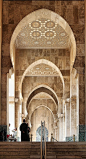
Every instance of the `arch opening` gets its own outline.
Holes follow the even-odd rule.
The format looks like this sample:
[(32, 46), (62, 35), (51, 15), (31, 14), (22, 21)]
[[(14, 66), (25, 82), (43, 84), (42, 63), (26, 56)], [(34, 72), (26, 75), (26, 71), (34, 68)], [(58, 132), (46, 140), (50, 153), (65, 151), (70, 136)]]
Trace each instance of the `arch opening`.
[[(71, 67), (72, 69), (75, 60), (76, 54), (76, 44), (74, 35), (70, 27), (66, 21), (59, 15), (54, 12), (47, 9), (40, 9), (31, 13), (21, 20), (19, 24), (17, 26), (13, 33), (10, 44), (10, 52), (11, 60), (14, 68), (15, 63), (14, 60), (15, 54), (15, 50), (14, 48), (16, 39), (19, 34), (22, 30), (23, 28), (25, 29), (28, 24), (31, 25), (32, 23), (32, 27), (35, 28), (35, 26), (38, 26), (40, 29), (41, 25), (40, 27), (40, 21), (37, 25), (37, 20), (41, 18), (45, 18), (45, 17), (51, 21), (52, 22), (52, 26), (55, 27), (54, 25), (56, 25), (56, 24), (60, 26), (67, 34), (69, 38), (69, 49), (71, 46)], [(40, 37), (40, 32), (38, 32), (36, 33), (36, 32), (33, 34), (35, 38), (35, 34), (36, 35), (39, 37)], [(50, 33), (46, 33), (50, 35), (51, 35), (52, 38), (54, 34), (54, 32)], [(48, 23), (50, 22), (48, 21), (46, 25), (45, 23), (45, 27), (47, 25), (50, 27)], [(36, 24), (34, 24), (34, 21), (36, 21)], [(62, 38), (63, 36), (65, 34), (62, 34)], [(24, 36), (24, 33), (21, 35)], [(63, 43), (60, 44), (63, 45)], [(44, 48), (46, 48), (45, 45)], [(47, 36), (48, 39), (48, 35)]]
[[(62, 132), (60, 126), (64, 120), (66, 122), (65, 116), (66, 114), (69, 118), (68, 114), (69, 110), (67, 110), (71, 105), (65, 102), (67, 98), (71, 97), (72, 91), (71, 87), (70, 89), (71, 83), (75, 86), (75, 83), (70, 82), (77, 79), (74, 78), (72, 81), (72, 76), (69, 75), (72, 71), (73, 66), (76, 55), (76, 44), (73, 32), (67, 22), (61, 17), (57, 14), (49, 10), (45, 9), (40, 9), (26, 16), (18, 25), (14, 31), (14, 32), (11, 39), (10, 48), (10, 53), (11, 59), (14, 69), (16, 68), (15, 63), (16, 54), (16, 50), (25, 48), (26, 49), (32, 49), (32, 48), (37, 50), (38, 48), (45, 49), (52, 49), (50, 48), (57, 49), (63, 49), (61, 48), (68, 49), (70, 54), (69, 53), (70, 62), (69, 66), (65, 69), (64, 70), (64, 65), (66, 65), (66, 61), (65, 59), (65, 63), (61, 64), (61, 58), (59, 58), (58, 63), (59, 67), (56, 65), (57, 61), (52, 62), (52, 58), (50, 61), (48, 57), (47, 56), (45, 60), (43, 57), (41, 59), (37, 57), (36, 56), (36, 60), (29, 61), (26, 68), (26, 64), (24, 62), (24, 66), (20, 71), (18, 77), (16, 81), (16, 93), (17, 102), (22, 102), (25, 108), (29, 109), (29, 105), (32, 100), (36, 94), (38, 94), (41, 92), (45, 92), (51, 96), (57, 107), (58, 108), (59, 107), (60, 116), (59, 122), (56, 123), (55, 128), (55, 132), (58, 128), (56, 127), (59, 127), (59, 134)], [(39, 82), (38, 84), (34, 86), (36, 88), (31, 87), (30, 91), (24, 90), (27, 92), (23, 92), (23, 85), (24, 79), (28, 76), (32, 77), (32, 74), (30, 74), (31, 69), (39, 65), (43, 65), (44, 64), (47, 66), (52, 67), (56, 72), (56, 76), (54, 73), (54, 77), (59, 76), (61, 80), (62, 84), (62, 89), (63, 93), (56, 89), (57, 84), (58, 86), (57, 79), (51, 78), (54, 80), (54, 84), (50, 83), (50, 85), (45, 84), (45, 81), (43, 84)], [(28, 45), (28, 38), (30, 42), (31, 37), (32, 38), (34, 46), (33, 47)], [(57, 31), (57, 27), (58, 29), (58, 33), (59, 37), (63, 37), (59, 44), (57, 38), (58, 40)], [(43, 46), (39, 41), (42, 41), (39, 39), (46, 41), (46, 45)], [(69, 134), (64, 134), (63, 137), (59, 137), (60, 142), (61, 141)], [(52, 44), (51, 40), (55, 42), (55, 39), (57, 43), (54, 43), (59, 45), (56, 46), (52, 45)], [(23, 93), (27, 101), (27, 103), (23, 103), (25, 102), (23, 97)], [(31, 32), (27, 32), (28, 27), (31, 29), (32, 26), (32, 28)], [(17, 86), (18, 79), (19, 81), (20, 79), (19, 86)], [(16, 103), (16, 110), (18, 105), (19, 104), (21, 103)], [(65, 123), (65, 133), (67, 129)], [(64, 43), (64, 38), (66, 39), (66, 43)], [(46, 75), (50, 77), (53, 77), (48, 74)], [(45, 32), (45, 27), (48, 28)], [(42, 19), (44, 19), (44, 24), (42, 20)], [(44, 35), (43, 32), (42, 27), (44, 30)], [(18, 74), (18, 70), (14, 73), (16, 74), (17, 71)], [(41, 74), (42, 78), (44, 74)], [(61, 100), (65, 100), (62, 103)], [(68, 60), (67, 58), (67, 64), (68, 62), (69, 58)], [(28, 97), (25, 96), (28, 94)], [(18, 114), (15, 116), (18, 117)], [(28, 84), (28, 88), (29, 90), (29, 86)], [(22, 108), (22, 112), (24, 112), (23, 110)], [(18, 122), (16, 122), (17, 124), (18, 126)], [(75, 128), (76, 130), (76, 126), (75, 124)], [(47, 17), (46, 18), (46, 19), (43, 18)], [(40, 28), (41, 31), (39, 31)], [(52, 24), (52, 29), (51, 27)], [(67, 128), (70, 129), (72, 128)]]
[(39, 85), (39, 86), (32, 90), (32, 91), (29, 95), (27, 101), (26, 108), (28, 108), (28, 105), (33, 97), (37, 94), (41, 92), (44, 92), (50, 95), (51, 97), (52, 98), (53, 98), (57, 106), (58, 106), (58, 98), (56, 94), (52, 89), (45, 85)]
[(61, 79), (63, 86), (63, 92), (65, 88), (64, 79), (60, 70), (55, 64), (48, 60), (44, 59), (39, 59), (41, 60), (38, 60), (33, 63), (29, 66), (28, 67), (24, 72), (21, 79), (20, 87), (21, 97), (22, 95), (22, 85), (24, 78), (27, 74), (29, 70), (30, 70), (34, 67), (36, 67), (36, 65), (41, 64), (46, 64), (50, 66), (54, 69), (55, 69), (56, 73), (57, 72)]

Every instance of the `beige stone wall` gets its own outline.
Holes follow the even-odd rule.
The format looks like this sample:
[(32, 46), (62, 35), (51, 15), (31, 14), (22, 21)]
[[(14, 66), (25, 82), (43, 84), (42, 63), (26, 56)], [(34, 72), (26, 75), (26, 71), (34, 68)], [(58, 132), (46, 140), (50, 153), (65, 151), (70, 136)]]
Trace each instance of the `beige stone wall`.
[[(16, 61), (17, 69), (15, 69), (21, 72), (19, 72), (21, 76), (22, 74), (27, 67), (34, 62), (40, 59), (46, 59), (54, 63), (61, 71), (63, 76), (65, 76), (65, 74), (68, 75), (70, 75), (70, 71), (69, 73), (70, 67), (70, 51), (67, 49), (19, 49), (21, 50), (17, 49), (16, 52)], [(68, 71), (63, 71), (66, 70)], [(20, 71), (21, 70), (23, 71)]]
[[(77, 55), (74, 66), (78, 71), (80, 80), (79, 87), (79, 115), (80, 119), (79, 122), (80, 124), (84, 124), (85, 122), (85, 91), (84, 70), (84, 66), (85, 60), (84, 55), (85, 57), (84, 50), (84, 45), (85, 41), (84, 36), (84, 2), (82, 1), (54, 1), (45, 1), (45, 3), (43, 2), (35, 1), (37, 2), (31, 1), (24, 1), (22, 4), (22, 1), (12, 1), (3, 1), (3, 28), (2, 47), (2, 80), (1, 85), (2, 97), (1, 95), (2, 101), (2, 109), (1, 107), (2, 113), (2, 124), (6, 124), (6, 116), (7, 106), (6, 102), (7, 98), (6, 94), (7, 90), (6, 91), (7, 77), (7, 73), (11, 67), (10, 53), (9, 50), (10, 40), (13, 32), (18, 23), (28, 14), (35, 10), (43, 8), (49, 9), (55, 12), (64, 18), (68, 23), (72, 29), (74, 33), (76, 41), (77, 47)], [(65, 57), (66, 60), (64, 60), (64, 52), (63, 53), (61, 49), (58, 56), (60, 58), (57, 58), (57, 53), (58, 55), (57, 51), (55, 56), (55, 51), (53, 54), (53, 58), (49, 59), (53, 62), (59, 67), (64, 77), (65, 76), (69, 76), (69, 62), (69, 58), (67, 57)], [(19, 59), (16, 55), (17, 62), (16, 60), (16, 65), (22, 61), (23, 67), (21, 67), (21, 71), (18, 72), (18, 70), (16, 71), (16, 75), (20, 76), (18, 77), (20, 80), (20, 77), (29, 64), (33, 62), (39, 58), (39, 55), (43, 56), (43, 58), (45, 58), (43, 54), (41, 55), (40, 53), (36, 52), (35, 56), (29, 56), (31, 54), (29, 54), (27, 59), (24, 61), (22, 56), (23, 56), (22, 49), (21, 52), (21, 56)], [(48, 59), (50, 55), (49, 56), (47, 52), (46, 54), (46, 58)], [(28, 49), (27, 51), (23, 50), (23, 51), (27, 52), (24, 54), (27, 55)], [(69, 82), (66, 89), (69, 89)], [(20, 65), (18, 65), (18, 69), (20, 69)], [(64, 65), (64, 61), (66, 62), (65, 66)], [(18, 93), (19, 92), (16, 92), (16, 97)], [(68, 66), (68, 67), (64, 68), (66, 66)], [(18, 81), (17, 77), (16, 80), (17, 81)], [(83, 97), (82, 99), (82, 95), (83, 93)], [(33, 54), (35, 53), (30, 53)], [(63, 58), (63, 63), (62, 61)]]
[(24, 99), (26, 96), (27, 98), (30, 92), (31, 90), (32, 92), (33, 88), (37, 87), (35, 86), (40, 86), (38, 85), (44, 84), (48, 86), (54, 90), (56, 92), (57, 96), (58, 96), (62, 97), (63, 93), (63, 88), (62, 83), (60, 79), (60, 77), (50, 77), (52, 78), (48, 77), (25, 77), (23, 84), (23, 95)]

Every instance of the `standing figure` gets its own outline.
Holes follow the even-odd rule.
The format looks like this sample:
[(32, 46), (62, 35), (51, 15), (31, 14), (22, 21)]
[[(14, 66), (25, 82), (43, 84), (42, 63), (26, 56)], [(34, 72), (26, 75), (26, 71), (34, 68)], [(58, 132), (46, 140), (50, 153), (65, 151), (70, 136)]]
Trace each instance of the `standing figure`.
[(9, 122), (9, 129), (7, 133), (7, 141), (10, 142), (9, 138), (12, 137), (12, 134), (10, 134), (10, 126), (11, 124)]
[(17, 128), (16, 128), (12, 130), (13, 134), (13, 136), (12, 136), (14, 139), (14, 141), (17, 141)]
[(25, 119), (23, 119), (23, 123), (20, 125), (21, 137), (21, 141), (28, 141), (29, 137), (28, 136), (28, 126), (25, 122)]

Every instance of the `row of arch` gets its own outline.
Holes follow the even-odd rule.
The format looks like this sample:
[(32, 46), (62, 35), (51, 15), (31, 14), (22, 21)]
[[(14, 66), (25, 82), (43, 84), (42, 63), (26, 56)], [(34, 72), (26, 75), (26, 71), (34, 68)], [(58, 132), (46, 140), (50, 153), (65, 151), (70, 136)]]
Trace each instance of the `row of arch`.
[[(32, 90), (28, 96), (27, 103), (26, 104), (26, 108), (28, 111), (28, 106), (35, 95), (41, 92), (41, 90), (46, 93), (51, 97), (57, 107), (59, 103), (58, 95), (57, 97), (57, 95), (53, 89), (46, 85), (42, 85), (44, 84), (40, 85), (36, 87)], [(20, 86), (20, 92), (22, 97), (22, 85), (24, 78), (29, 70), (33, 68), (35, 66), (39, 64), (48, 64), (48, 65), (53, 67), (58, 73), (61, 79), (63, 86), (63, 93), (64, 95), (65, 87), (64, 79), (61, 72), (57, 66), (48, 60), (44, 59), (39, 59), (41, 60), (36, 61), (29, 66), (25, 71), (22, 76)]]
[[(15, 29), (11, 39), (10, 46), (10, 54), (12, 63), (13, 65), (14, 70), (15, 68), (15, 42), (18, 35), (25, 26), (26, 26), (34, 20), (40, 19), (38, 18), (40, 17), (45, 18), (45, 16), (48, 16), (50, 19), (51, 20), (60, 25), (65, 31), (68, 34), (70, 42), (70, 47), (69, 45), (70, 53), (70, 71), (73, 67), (74, 61), (75, 61), (76, 53), (76, 44), (74, 35), (69, 25), (68, 24), (62, 17), (55, 13), (49, 10), (45, 9), (42, 9), (35, 11), (31, 13), (21, 20), (20, 22)], [(20, 96), (20, 102), (23, 99), (22, 88), (23, 83), (24, 79), (28, 72), (30, 70), (34, 67), (39, 64), (46, 64), (55, 69), (55, 70), (59, 75), (60, 78), (62, 82), (63, 88), (63, 95), (62, 97), (64, 98), (65, 89), (65, 85), (64, 78), (60, 70), (55, 64), (48, 60), (44, 59), (41, 59), (36, 61), (27, 67), (27, 68), (22, 75), (20, 84), (19, 88)], [(41, 93), (39, 92), (43, 92), (49, 95), (49, 96), (53, 101), (55, 104), (57, 112), (58, 110), (59, 99), (57, 95), (53, 89), (46, 85), (40, 85), (36, 87), (29, 93), (26, 104), (26, 108), (28, 113), (29, 106), (31, 102), (35, 95)], [(40, 105), (35, 108), (33, 112), (40, 107), (44, 106), (45, 107), (50, 111), (53, 116), (54, 120), (55, 118), (52, 110), (45, 105)], [(30, 116), (30, 121), (31, 119), (32, 113)]]

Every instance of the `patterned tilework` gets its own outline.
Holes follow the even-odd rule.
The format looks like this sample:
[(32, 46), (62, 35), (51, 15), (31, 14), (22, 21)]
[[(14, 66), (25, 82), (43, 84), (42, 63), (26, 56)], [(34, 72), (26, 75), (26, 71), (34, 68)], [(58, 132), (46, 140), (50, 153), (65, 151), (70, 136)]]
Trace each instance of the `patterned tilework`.
[[(75, 137), (75, 141), (83, 142), (86, 141), (86, 125), (79, 125), (77, 128), (77, 136)], [(66, 141), (69, 142), (73, 141), (73, 137), (71, 135), (70, 137), (66, 137)]]
[(79, 125), (79, 141), (86, 141), (86, 125)]
[[(66, 137), (66, 142), (73, 142), (73, 136), (69, 136), (71, 137)], [(77, 137), (75, 135), (75, 141), (77, 141)]]

